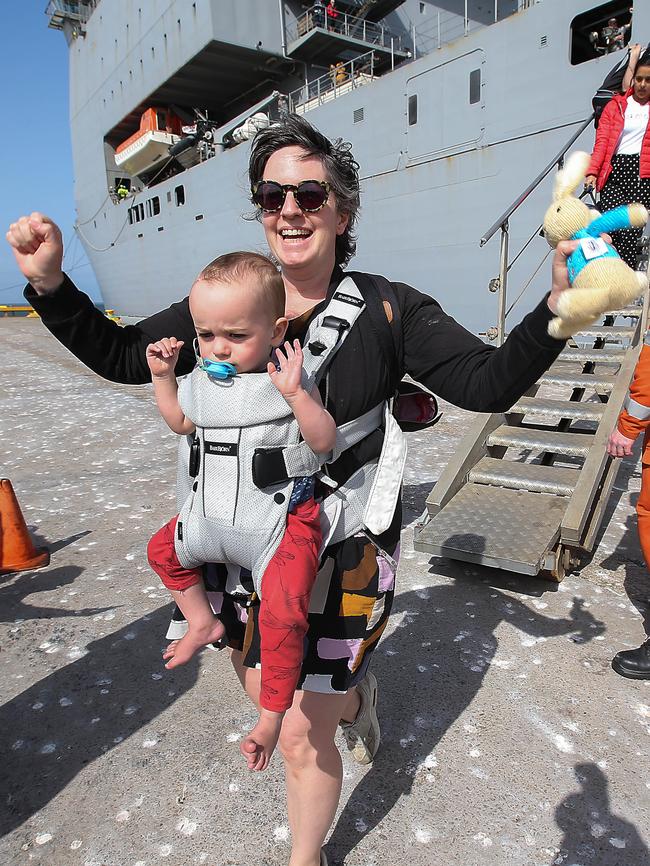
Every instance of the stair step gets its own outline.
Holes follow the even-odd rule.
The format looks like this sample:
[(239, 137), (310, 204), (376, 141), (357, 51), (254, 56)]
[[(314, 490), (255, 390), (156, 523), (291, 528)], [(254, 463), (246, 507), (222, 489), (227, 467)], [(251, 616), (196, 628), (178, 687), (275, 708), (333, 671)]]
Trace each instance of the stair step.
[(625, 354), (626, 350), (608, 347), (604, 349), (575, 348), (567, 347), (561, 353), (558, 357), (558, 361), (571, 362), (575, 362), (583, 364), (593, 362), (620, 365)]
[(546, 399), (534, 397), (523, 397), (513, 405), (508, 414), (513, 413), (524, 414), (528, 416), (551, 416), (577, 420), (588, 420), (599, 421), (606, 407), (601, 403), (576, 402)]
[(628, 326), (593, 326), (581, 330), (574, 335), (574, 339), (589, 337), (602, 338), (631, 339), (637, 328)]
[(615, 310), (611, 311), (604, 314), (606, 316), (625, 317), (636, 318), (640, 318), (642, 314), (643, 310), (642, 306), (631, 306), (623, 309)]
[(544, 451), (562, 455), (581, 456), (586, 456), (594, 440), (593, 434), (587, 433), (569, 433), (550, 430), (536, 430), (502, 425), (488, 435), (487, 446), (498, 446), (523, 448), (535, 451)]
[(580, 474), (579, 469), (564, 468), (508, 461), (485, 457), (469, 472), (469, 481), (474, 483), (542, 493), (550, 493), (563, 496), (570, 496), (574, 489)]
[(509, 570), (518, 574), (537, 575), (544, 564), (545, 556), (557, 541), (561, 524), (570, 498), (553, 495), (466, 483), (456, 494), (427, 524), (415, 532), (414, 543), (415, 549), (426, 553)]
[(613, 375), (597, 374), (599, 375), (554, 371), (552, 368), (540, 378), (539, 383), (548, 384), (564, 385), (576, 388), (600, 390), (610, 392), (614, 386), (617, 377)]

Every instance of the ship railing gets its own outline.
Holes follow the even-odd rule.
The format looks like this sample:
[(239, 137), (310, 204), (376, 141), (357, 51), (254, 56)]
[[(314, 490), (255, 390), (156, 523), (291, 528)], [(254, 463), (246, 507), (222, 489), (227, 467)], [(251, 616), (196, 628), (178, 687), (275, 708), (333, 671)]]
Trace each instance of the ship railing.
[(427, 15), (426, 20), (412, 28), (413, 53), (415, 57), (427, 55), (444, 46), (487, 26), (494, 24), (505, 18), (536, 5), (541, 0), (519, 0), (518, 5), (514, 9), (511, 2), (506, 3), (502, 0), (492, 0), (492, 4), (486, 3), (489, 14), (484, 22), (470, 18), (467, 3), (463, 14), (438, 10), (435, 14)]
[(538, 225), (513, 259), (509, 262), (509, 222), (511, 217), (530, 195), (553, 170), (562, 168), (565, 156), (570, 148), (592, 122), (594, 116), (593, 112), (579, 127), (548, 164), (479, 239), (481, 248), (500, 230), (500, 257), (499, 276), (490, 281), (489, 290), (498, 294), (498, 311), (496, 328), (488, 331), (489, 338), (494, 339), (499, 347), (505, 341), (506, 331), (506, 318), (536, 274), (537, 270), (512, 304), (507, 309), (507, 284), (509, 272), (519, 258), (535, 237), (539, 235), (543, 224)]
[(331, 67), (329, 72), (305, 84), (301, 87), (291, 92), (288, 97), (290, 110), (295, 113), (302, 114), (327, 102), (340, 97), (357, 88), (370, 83), (375, 79), (375, 53), (371, 51), (345, 63), (339, 63)]
[(325, 6), (314, 5), (296, 19), (295, 24), (287, 29), (287, 41), (293, 42), (315, 29), (320, 29), (331, 33), (335, 35), (348, 37), (389, 49), (402, 50), (402, 37), (396, 34), (381, 24), (368, 21), (364, 18), (360, 18), (340, 11), (335, 19), (327, 15)]
[(87, 22), (100, 0), (50, 0), (45, 11), (47, 16), (50, 18), (51, 26), (57, 26), (57, 22), (66, 19), (76, 21), (83, 24)]

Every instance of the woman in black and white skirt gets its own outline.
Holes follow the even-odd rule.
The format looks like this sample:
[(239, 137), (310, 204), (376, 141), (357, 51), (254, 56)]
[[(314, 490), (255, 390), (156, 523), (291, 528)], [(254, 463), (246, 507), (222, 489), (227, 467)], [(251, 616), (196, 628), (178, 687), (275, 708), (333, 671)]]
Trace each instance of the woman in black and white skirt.
[[(595, 145), (585, 181), (586, 189), (595, 186), (600, 194), (599, 206), (602, 212), (637, 201), (650, 208), (650, 126), (649, 122), (650, 102), (650, 49), (640, 57), (635, 69), (631, 88), (624, 94), (616, 94), (604, 109), (597, 129)], [(638, 244), (643, 230), (636, 228), (612, 233), (613, 243), (622, 259), (632, 267), (636, 267), (639, 255)]]

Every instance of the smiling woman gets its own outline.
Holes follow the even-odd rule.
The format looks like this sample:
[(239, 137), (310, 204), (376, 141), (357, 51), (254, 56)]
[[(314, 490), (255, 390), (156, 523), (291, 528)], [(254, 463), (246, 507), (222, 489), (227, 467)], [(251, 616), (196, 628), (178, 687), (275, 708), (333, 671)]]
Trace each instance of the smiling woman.
[[(317, 485), (316, 496), (324, 512), (329, 510), (333, 488), (351, 489), (349, 480), (375, 476), (385, 442), (391, 443), (392, 416), (384, 409), (405, 374), (453, 404), (475, 411), (507, 411), (553, 362), (565, 344), (549, 336), (547, 329), (561, 294), (568, 286), (566, 257), (576, 243), (560, 242), (555, 252), (551, 292), (511, 333), (502, 347), (488, 346), (448, 316), (433, 297), (403, 283), (342, 271), (355, 252), (355, 230), (359, 207), (359, 171), (348, 144), (329, 140), (302, 117), (288, 114), (281, 122), (259, 132), (253, 143), (249, 167), (251, 193), (270, 248), (283, 274), (290, 339), (305, 347), (303, 355), (317, 357), (325, 346), (309, 336), (310, 326), (338, 334), (336, 351), (316, 381), (322, 402), (339, 427), (381, 409), (383, 420), (358, 442), (325, 464), (325, 482)], [(394, 497), (377, 525), (371, 509), (362, 508), (364, 522), (342, 522), (341, 539), (321, 552), (321, 568), (312, 595), (297, 690), (282, 724), (279, 745), (285, 765), (288, 813), (292, 836), (291, 866), (319, 866), (327, 861), (321, 848), (337, 809), (342, 783), (342, 762), (334, 737), (340, 723), (354, 760), (370, 764), (381, 742), (377, 711), (377, 682), (368, 668), (392, 609), (401, 525), (398, 478)], [(61, 233), (39, 213), (13, 223), (7, 236), (22, 272), (31, 283), (25, 293), (51, 331), (93, 370), (116, 382), (139, 383), (150, 380), (145, 354), (147, 345), (171, 334), (185, 343), (176, 368), (178, 376), (192, 372), (196, 362), (190, 347), (195, 336), (187, 299), (129, 328), (120, 328), (99, 314), (61, 271)], [(260, 700), (260, 603), (251, 585), (245, 596), (233, 593), (225, 566), (208, 566), (208, 580), (223, 600), (220, 613), (239, 679), (256, 706)], [(351, 323), (325, 311), (336, 304), (357, 311)]]

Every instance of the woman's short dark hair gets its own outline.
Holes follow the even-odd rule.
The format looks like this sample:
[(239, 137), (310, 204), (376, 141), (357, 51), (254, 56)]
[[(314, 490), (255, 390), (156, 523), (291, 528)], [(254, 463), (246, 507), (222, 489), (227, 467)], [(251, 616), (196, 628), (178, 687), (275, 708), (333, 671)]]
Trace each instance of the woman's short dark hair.
[(355, 225), (360, 205), (358, 165), (351, 152), (351, 145), (341, 139), (331, 141), (301, 116), (289, 113), (278, 122), (258, 132), (253, 142), (249, 164), (249, 179), (251, 188), (262, 179), (266, 163), (273, 153), (284, 147), (297, 146), (303, 149), (308, 156), (315, 156), (321, 160), (336, 199), (338, 210), (348, 216), (348, 223), (344, 232), (336, 237), (335, 258), (337, 264), (346, 265), (356, 251), (356, 240)]

